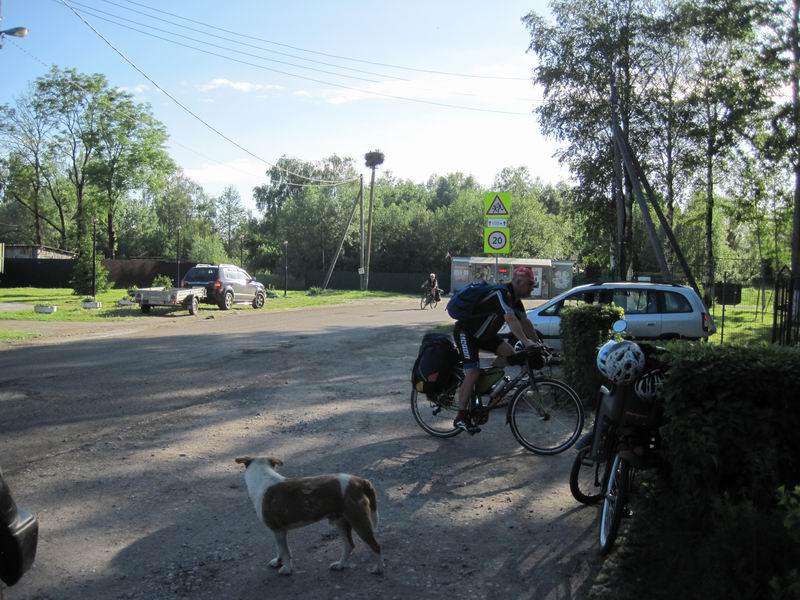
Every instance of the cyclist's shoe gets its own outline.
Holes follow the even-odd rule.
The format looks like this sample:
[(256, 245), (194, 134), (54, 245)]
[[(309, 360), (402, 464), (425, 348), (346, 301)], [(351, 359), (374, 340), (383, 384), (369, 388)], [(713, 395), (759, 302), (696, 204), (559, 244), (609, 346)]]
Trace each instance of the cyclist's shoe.
[(463, 419), (457, 418), (454, 420), (453, 424), (455, 428), (460, 429), (469, 433), (473, 435), (481, 431), (480, 427), (476, 426), (468, 417)]

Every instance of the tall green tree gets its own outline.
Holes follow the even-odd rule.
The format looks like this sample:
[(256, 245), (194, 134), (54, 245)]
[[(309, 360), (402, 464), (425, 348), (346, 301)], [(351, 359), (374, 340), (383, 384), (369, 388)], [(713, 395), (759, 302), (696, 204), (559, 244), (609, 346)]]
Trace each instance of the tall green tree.
[(716, 264), (714, 250), (714, 223), (717, 171), (723, 169), (733, 150), (742, 140), (742, 136), (755, 115), (769, 107), (767, 83), (760, 77), (759, 58), (756, 52), (758, 28), (766, 22), (765, 5), (752, 0), (698, 0), (686, 4), (684, 17), (688, 20), (692, 47), (694, 71), (692, 75), (693, 85), (688, 97), (691, 118), (690, 137), (702, 149), (701, 162), (704, 170), (705, 222), (704, 291), (706, 302), (710, 304), (713, 286), (716, 276)]
[(75, 232), (78, 251), (85, 247), (84, 242), (90, 222), (91, 206), (86, 206), (89, 202), (89, 172), (90, 164), (98, 154), (102, 143), (99, 133), (102, 99), (107, 90), (107, 79), (100, 74), (84, 75), (73, 69), (62, 70), (53, 66), (48, 74), (35, 81), (35, 102), (39, 110), (50, 116), (56, 133), (52, 141), (52, 151), (57, 160), (64, 162), (64, 168), (72, 185), (75, 202)]
[(239, 238), (242, 229), (247, 217), (247, 212), (242, 202), (241, 197), (237, 189), (233, 186), (227, 186), (216, 201), (217, 226), (223, 237), (225, 242), (225, 246), (229, 256), (235, 255), (235, 243)]
[(167, 137), (165, 127), (153, 117), (148, 106), (136, 103), (131, 94), (113, 88), (101, 95), (98, 101), (98, 113), (97, 134), (99, 142), (95, 157), (87, 166), (90, 183), (97, 188), (105, 212), (106, 244), (105, 256), (115, 258), (117, 249), (117, 232), (116, 217), (122, 202), (132, 190), (143, 186), (149, 177), (163, 177), (175, 168), (164, 147)]

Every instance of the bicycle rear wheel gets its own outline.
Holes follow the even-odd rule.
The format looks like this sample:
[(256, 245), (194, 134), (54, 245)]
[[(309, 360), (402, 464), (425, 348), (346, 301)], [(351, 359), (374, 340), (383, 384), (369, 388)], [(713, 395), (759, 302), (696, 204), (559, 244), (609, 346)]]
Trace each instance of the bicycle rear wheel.
[(584, 504), (592, 505), (602, 500), (608, 476), (608, 461), (596, 462), (589, 457), (592, 447), (588, 446), (579, 450), (571, 469), (569, 482), (572, 495), (578, 501)]
[(458, 410), (456, 397), (447, 397), (438, 402), (429, 401), (425, 394), (418, 393), (416, 389), (412, 389), (410, 401), (412, 413), (419, 426), (430, 435), (441, 438), (448, 438), (459, 434), (462, 430), (454, 427), (453, 423)]
[(519, 443), (529, 451), (543, 455), (553, 455), (562, 452), (572, 446), (577, 440), (583, 427), (584, 419), (584, 412), (579, 396), (566, 384), (556, 379), (542, 378), (528, 384), (518, 389), (509, 406), (509, 419), (512, 432)]
[(601, 514), (599, 536), (600, 552), (604, 555), (608, 554), (614, 546), (627, 500), (630, 478), (630, 464), (617, 454), (615, 457), (611, 468)]

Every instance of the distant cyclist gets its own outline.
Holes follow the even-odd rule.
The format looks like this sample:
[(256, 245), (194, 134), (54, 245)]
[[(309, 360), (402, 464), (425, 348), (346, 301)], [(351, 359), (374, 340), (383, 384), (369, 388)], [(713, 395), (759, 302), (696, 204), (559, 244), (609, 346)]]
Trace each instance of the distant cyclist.
[(437, 303), (441, 300), (440, 296), (440, 292), (437, 278), (435, 273), (430, 273), (428, 277), (422, 285), (421, 287), (427, 292), (431, 294), (431, 295)]
[(492, 352), (499, 356), (508, 357), (515, 353), (513, 347), (499, 336), (498, 332), (504, 323), (508, 324), (513, 335), (527, 347), (541, 345), (533, 326), (528, 319), (521, 299), (530, 295), (535, 283), (533, 272), (529, 267), (520, 266), (514, 270), (511, 282), (491, 290), (475, 304), (472, 316), (457, 320), (454, 326), (454, 337), (458, 351), (462, 359), (465, 376), (458, 393), (459, 409), (453, 425), (472, 434), (481, 430), (472, 423), (467, 411), (468, 402), (480, 374), (479, 349)]

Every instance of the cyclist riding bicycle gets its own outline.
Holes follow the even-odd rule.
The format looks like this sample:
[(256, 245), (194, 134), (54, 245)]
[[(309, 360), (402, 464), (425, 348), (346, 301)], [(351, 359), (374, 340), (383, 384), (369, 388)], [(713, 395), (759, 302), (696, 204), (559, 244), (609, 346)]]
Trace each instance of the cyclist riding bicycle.
[(435, 273), (430, 273), (429, 276), (425, 281), (421, 287), (427, 292), (429, 292), (436, 302), (438, 302), (441, 300), (440, 296), (440, 292), (437, 278)]
[(474, 305), (471, 316), (457, 320), (454, 326), (454, 337), (459, 354), (463, 362), (464, 378), (458, 393), (458, 412), (453, 425), (474, 434), (481, 430), (472, 421), (467, 411), (468, 402), (480, 375), (479, 350), (492, 352), (499, 356), (508, 357), (514, 354), (514, 348), (497, 334), (504, 323), (508, 323), (512, 334), (527, 348), (542, 344), (528, 318), (521, 299), (530, 295), (535, 283), (533, 272), (529, 267), (520, 266), (514, 270), (511, 282), (491, 290)]

